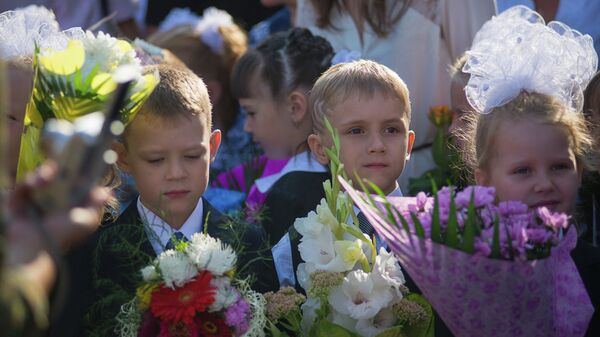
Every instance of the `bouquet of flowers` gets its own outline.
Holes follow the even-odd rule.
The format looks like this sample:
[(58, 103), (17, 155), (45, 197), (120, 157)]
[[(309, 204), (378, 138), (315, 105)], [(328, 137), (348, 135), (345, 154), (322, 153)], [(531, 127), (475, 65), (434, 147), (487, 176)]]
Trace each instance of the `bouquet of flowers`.
[(174, 249), (166, 250), (149, 265), (141, 270), (144, 282), (136, 291), (136, 297), (122, 307), (117, 319), (119, 323), (118, 334), (123, 337), (188, 336), (264, 336), (264, 327), (266, 323), (264, 298), (259, 294), (251, 290), (246, 282), (233, 277), (236, 260), (236, 255), (231, 247), (225, 245), (218, 239), (213, 238), (206, 234), (195, 233), (189, 242), (178, 242)]
[(130, 87), (126, 101), (120, 113), (123, 124), (130, 122), (145, 100), (150, 94), (159, 80), (155, 73), (143, 74), (142, 67), (134, 49), (128, 42), (114, 38), (101, 32), (95, 35), (91, 32), (84, 32), (80, 29), (75, 28), (61, 33), (54, 47), (36, 48), (34, 56), (34, 82), (32, 94), (27, 108), (21, 144), (18, 171), (18, 177), (22, 177), (38, 165), (43, 159), (39, 144), (40, 132), (47, 120), (53, 118), (71, 121), (80, 116), (103, 109), (116, 87), (117, 81), (112, 76), (118, 76), (119, 67), (128, 67), (127, 73), (135, 73), (135, 84)]
[(569, 218), (564, 214), (554, 213), (543, 207), (531, 211), (524, 203), (509, 201), (495, 204), (495, 188), (471, 186), (457, 193), (451, 188), (443, 188), (430, 199), (422, 192), (416, 198), (372, 197), (358, 192), (342, 178), (342, 185), (371, 222), (374, 228), (396, 254), (415, 282), (453, 333), (458, 336), (583, 336), (594, 310), (570, 254), (576, 243), (575, 228), (569, 228)]
[[(302, 307), (301, 331), (306, 336), (433, 336), (433, 318), (431, 308), (427, 302), (418, 295), (409, 293), (405, 284), (405, 278), (394, 254), (388, 252), (381, 246), (378, 252), (376, 240), (363, 233), (359, 227), (359, 221), (354, 211), (353, 204), (348, 195), (340, 191), (340, 185), (336, 180), (324, 182), (326, 196), (318, 207), (306, 217), (297, 219), (293, 227), (301, 236), (298, 248), (303, 261), (298, 267), (297, 274), (298, 282), (306, 290), (307, 298)], [(330, 124), (326, 121), (327, 126), (334, 139), (333, 149), (328, 149), (328, 154), (331, 160), (331, 170), (334, 177), (343, 172), (343, 167), (339, 160), (339, 139)], [(351, 224), (346, 222), (352, 218)]]

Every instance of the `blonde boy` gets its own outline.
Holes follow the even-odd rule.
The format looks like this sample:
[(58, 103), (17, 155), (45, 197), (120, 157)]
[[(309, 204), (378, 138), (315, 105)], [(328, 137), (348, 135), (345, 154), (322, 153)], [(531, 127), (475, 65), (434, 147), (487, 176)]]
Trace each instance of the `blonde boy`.
[[(408, 90), (405, 84), (397, 74), (387, 67), (372, 61), (362, 60), (335, 65), (321, 75), (310, 92), (309, 107), (312, 113), (313, 133), (308, 138), (310, 149), (320, 163), (326, 165), (330, 163), (324, 149), (331, 148), (333, 142), (324, 122), (325, 116), (340, 135), (340, 159), (348, 176), (354, 179), (354, 173), (376, 184), (386, 195), (402, 196), (397, 181), (409, 157), (414, 141), (414, 132), (409, 129), (411, 111)], [(294, 272), (301, 261), (298, 249), (299, 237), (292, 226), (289, 231), (272, 250), (280, 285), (291, 285), (296, 284)]]
[(413, 131), (409, 129), (411, 114), (409, 95), (406, 84), (395, 72), (385, 66), (372, 61), (362, 60), (339, 64), (332, 67), (317, 80), (310, 94), (309, 105), (312, 110), (314, 133), (309, 136), (308, 141), (311, 150), (322, 164), (328, 164), (329, 160), (324, 149), (332, 147), (332, 138), (323, 124), (326, 117), (340, 135), (341, 148), (340, 159), (349, 177), (354, 178), (355, 172), (362, 178), (373, 182), (387, 194), (400, 194), (399, 188), (396, 181), (402, 172), (406, 161), (410, 156), (415, 136)]
[[(206, 87), (200, 78), (185, 67), (162, 64), (149, 69), (159, 71), (160, 82), (124, 133), (120, 144), (115, 146), (119, 156), (118, 166), (133, 177), (139, 196), (116, 221), (104, 227), (99, 231), (92, 256), (93, 270), (92, 279), (95, 300), (87, 315), (88, 334), (100, 336), (111, 335), (116, 324), (115, 318), (121, 306), (135, 295), (136, 288), (141, 282), (140, 269), (165, 250), (170, 248), (176, 240), (189, 240), (194, 233), (205, 231), (229, 244), (241, 235), (221, 225), (227, 220), (202, 197), (208, 183), (209, 167), (217, 152), (221, 138), (220, 130), (211, 131), (211, 105)], [(261, 281), (267, 280), (273, 268), (255, 256), (265, 236), (256, 228), (248, 227), (241, 239), (248, 254), (239, 255), (239, 265), (252, 260), (248, 272), (261, 273)], [(258, 288), (270, 289), (270, 283), (264, 282)]]

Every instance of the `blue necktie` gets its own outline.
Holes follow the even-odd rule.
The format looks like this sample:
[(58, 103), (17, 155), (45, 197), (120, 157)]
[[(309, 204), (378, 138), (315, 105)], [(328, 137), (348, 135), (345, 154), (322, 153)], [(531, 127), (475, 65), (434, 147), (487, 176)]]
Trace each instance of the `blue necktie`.
[(167, 243), (165, 247), (166, 250), (175, 249), (176, 244), (182, 241), (184, 242), (188, 242), (188, 240), (182, 232), (177, 231), (173, 233), (173, 234)]
[(370, 237), (372, 237), (375, 232), (374, 228), (372, 226), (366, 217), (362, 212), (357, 213), (357, 217), (359, 221), (359, 227), (362, 232), (366, 234)]

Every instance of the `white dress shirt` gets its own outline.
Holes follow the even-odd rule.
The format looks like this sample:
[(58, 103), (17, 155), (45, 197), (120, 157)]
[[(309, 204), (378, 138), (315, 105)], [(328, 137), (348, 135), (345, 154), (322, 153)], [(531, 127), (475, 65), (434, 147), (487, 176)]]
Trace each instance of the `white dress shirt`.
[(181, 232), (189, 241), (194, 233), (200, 233), (204, 230), (203, 207), (203, 198), (198, 199), (198, 204), (179, 230), (177, 230), (172, 227), (161, 218), (143, 205), (140, 198), (138, 196), (137, 207), (141, 219), (144, 224), (144, 228), (152, 246), (158, 257), (165, 249), (165, 246), (176, 231)]

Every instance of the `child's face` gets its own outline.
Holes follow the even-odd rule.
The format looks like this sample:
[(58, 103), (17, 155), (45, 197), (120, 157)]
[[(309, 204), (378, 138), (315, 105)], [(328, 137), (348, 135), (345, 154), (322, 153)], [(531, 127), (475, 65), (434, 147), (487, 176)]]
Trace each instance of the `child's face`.
[(545, 206), (554, 211), (572, 213), (574, 209), (577, 193), (581, 178), (581, 169), (577, 165), (575, 155), (569, 143), (569, 136), (559, 127), (546, 124), (531, 120), (524, 120), (516, 122), (508, 122), (502, 123), (496, 133), (488, 170), (476, 170), (476, 177), (477, 183), (495, 187), (499, 201), (514, 200), (523, 202), (532, 207)]
[(209, 171), (209, 164), (216, 154), (220, 143), (221, 136), (219, 130), (211, 133), (200, 118), (195, 117), (189, 118), (182, 117), (167, 120), (154, 116), (140, 116), (135, 118), (127, 130), (126, 139), (127, 145), (119, 147), (119, 163), (121, 168), (133, 176), (143, 204), (157, 215), (174, 227), (179, 228), (193, 211), (207, 186)]
[[(369, 180), (377, 185), (386, 194), (393, 192), (397, 187), (396, 181), (402, 172), (406, 161), (409, 157), (414, 139), (414, 132), (408, 130), (408, 121), (403, 109), (403, 104), (397, 99), (387, 98), (376, 92), (372, 97), (366, 97), (359, 95), (354, 95), (349, 99), (334, 107), (328, 115), (331, 125), (339, 131), (341, 145), (340, 158), (349, 177), (353, 179), (355, 171), (361, 178)], [(311, 143), (311, 148), (323, 164), (328, 162), (323, 153), (322, 146), (316, 149)], [(316, 137), (325, 140), (321, 143), (330, 148), (332, 143), (330, 135), (320, 135)]]
[(244, 127), (244, 130), (252, 135), (253, 140), (262, 148), (266, 156), (272, 159), (284, 159), (293, 155), (296, 151), (298, 144), (295, 138), (290, 136), (297, 133), (297, 128), (294, 124), (292, 119), (287, 112), (288, 107), (285, 104), (277, 102), (272, 95), (271, 91), (265, 83), (254, 76), (250, 89), (250, 93), (249, 97), (239, 99), (239, 103), (247, 114)]

